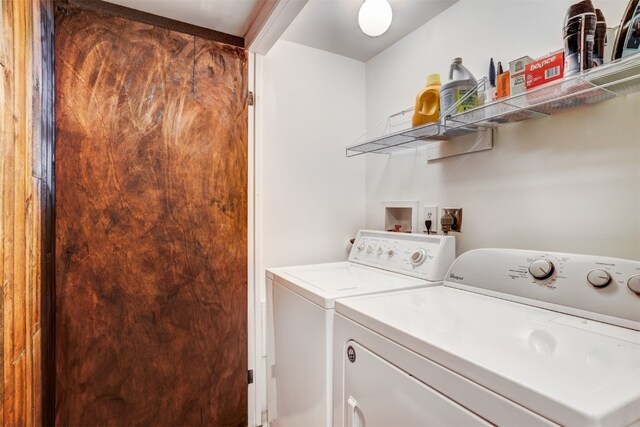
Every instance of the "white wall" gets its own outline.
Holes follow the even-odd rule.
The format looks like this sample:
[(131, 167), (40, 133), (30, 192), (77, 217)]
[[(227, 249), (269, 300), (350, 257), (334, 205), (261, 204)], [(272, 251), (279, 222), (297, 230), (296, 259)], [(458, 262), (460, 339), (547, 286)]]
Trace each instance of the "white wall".
[[(267, 55), (257, 57), (256, 154), (256, 230), (257, 308), (265, 296), (264, 268), (346, 260), (348, 242), (365, 223), (365, 158), (346, 159), (345, 146), (365, 132), (365, 63), (287, 41), (279, 40)], [(256, 318), (256, 404), (260, 411), (266, 410), (266, 365), (261, 353), (262, 323), (259, 314)], [(261, 423), (259, 411), (253, 420), (257, 426)]]
[[(573, 252), (640, 259), (640, 96), (634, 95), (586, 108), (581, 108), (552, 117), (505, 126), (498, 129), (493, 150), (440, 160), (427, 163), (423, 149), (392, 156), (367, 154), (367, 227), (381, 228), (383, 220), (381, 202), (385, 200), (418, 200), (442, 206), (460, 206), (464, 207), (463, 232), (457, 240), (459, 253), (478, 247), (508, 247)], [(466, 66), (479, 78), (486, 74), (490, 56), (506, 64), (511, 60), (526, 55), (537, 57), (562, 47), (562, 24), (567, 7), (573, 1), (509, 0), (480, 1), (463, 0), (368, 62), (366, 92), (367, 127), (371, 127), (387, 116), (412, 105), (415, 95), (423, 86), (427, 74), (438, 71), (446, 82), (451, 57), (461, 56)], [(603, 9), (610, 26), (616, 25), (628, 0), (611, 1), (595, 0), (595, 5)]]
[(259, 201), (261, 213), (260, 245), (259, 249), (263, 267), (269, 267), (345, 260), (347, 255), (345, 244), (362, 227), (365, 217), (365, 159), (346, 159), (345, 146), (365, 131), (365, 63), (280, 39), (267, 55), (261, 58), (262, 81), (259, 85), (260, 132), (258, 140), (261, 161), (259, 179)]

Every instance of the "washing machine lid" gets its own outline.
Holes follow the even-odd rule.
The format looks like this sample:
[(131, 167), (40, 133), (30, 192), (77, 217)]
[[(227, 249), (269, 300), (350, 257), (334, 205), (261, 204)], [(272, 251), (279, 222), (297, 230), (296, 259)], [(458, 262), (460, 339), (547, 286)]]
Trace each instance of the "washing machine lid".
[(332, 309), (337, 298), (347, 297), (436, 285), (443, 282), (432, 282), (371, 267), (360, 265), (350, 262), (331, 263), (291, 267), (267, 269), (267, 276), (272, 278), (275, 282), (301, 295), (324, 308)]
[(336, 302), (336, 311), (358, 323), (448, 368), (557, 423), (567, 425), (628, 425), (640, 419), (640, 332), (629, 329), (445, 286), (347, 299)]

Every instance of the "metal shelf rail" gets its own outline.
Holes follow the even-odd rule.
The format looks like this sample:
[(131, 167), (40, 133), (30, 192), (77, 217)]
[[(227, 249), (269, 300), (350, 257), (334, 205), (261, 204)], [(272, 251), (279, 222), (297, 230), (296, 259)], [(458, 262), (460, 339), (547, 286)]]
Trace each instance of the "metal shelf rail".
[[(416, 127), (397, 130), (393, 129), (393, 119), (398, 118), (406, 125), (407, 119), (414, 112), (412, 108), (390, 116), (382, 133), (379, 124), (345, 149), (347, 157), (370, 153), (381, 153), (388, 154), (407, 149), (416, 148), (430, 144), (438, 144), (463, 135), (497, 128), (506, 124), (545, 117), (578, 107), (596, 104), (618, 96), (625, 96), (640, 92), (640, 53), (590, 70), (582, 74), (561, 79), (524, 93), (500, 99), (473, 109), (453, 114), (446, 112), (439, 122)], [(487, 80), (482, 78), (476, 89), (478, 93), (482, 93)], [(450, 155), (454, 155), (477, 151), (477, 147), (470, 147), (468, 151), (463, 150)], [(454, 106), (451, 111), (456, 111), (458, 106)], [(371, 138), (372, 133), (379, 135)]]

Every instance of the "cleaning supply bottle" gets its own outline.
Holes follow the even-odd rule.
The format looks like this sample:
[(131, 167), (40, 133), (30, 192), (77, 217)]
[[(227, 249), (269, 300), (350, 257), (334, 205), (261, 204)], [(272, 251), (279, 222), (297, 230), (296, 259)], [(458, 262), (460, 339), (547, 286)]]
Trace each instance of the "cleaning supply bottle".
[(605, 18), (603, 13), (600, 9), (596, 9), (596, 15), (597, 19), (594, 43), (593, 58), (593, 62), (594, 66), (598, 66), (603, 65), (604, 61), (604, 54), (606, 42), (606, 36), (607, 26)]
[(593, 56), (597, 19), (596, 11), (591, 0), (582, 0), (570, 6), (565, 17), (564, 26), (564, 53), (565, 59), (564, 72), (564, 76), (569, 76), (581, 73), (593, 67)]
[(488, 75), (487, 82), (485, 86), (484, 103), (487, 104), (493, 102), (496, 98), (496, 77), (497, 77), (495, 64), (494, 63), (493, 58), (490, 58), (489, 69)]
[(417, 95), (414, 114), (412, 120), (413, 127), (419, 126), (428, 123), (437, 122), (439, 118), (440, 109), (439, 94), (441, 85), (440, 76), (438, 73), (427, 75), (427, 81), (426, 88)]
[(615, 42), (612, 56), (612, 60), (623, 58), (640, 52), (640, 0), (630, 0), (620, 23)]
[[(450, 81), (440, 87), (440, 108), (443, 115), (456, 103), (476, 88), (477, 82), (474, 76), (467, 68), (462, 65), (462, 59), (458, 57), (453, 59), (450, 69), (449, 77)], [(452, 111), (453, 114), (474, 108), (478, 106), (478, 93), (472, 93), (458, 106), (457, 111)]]

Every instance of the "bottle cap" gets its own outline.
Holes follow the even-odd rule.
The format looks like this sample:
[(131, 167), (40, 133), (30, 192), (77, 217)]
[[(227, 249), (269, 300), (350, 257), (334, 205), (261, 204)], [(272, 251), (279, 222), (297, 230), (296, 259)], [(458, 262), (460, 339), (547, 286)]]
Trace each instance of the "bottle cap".
[(462, 58), (460, 57), (455, 57), (452, 62), (454, 63), (461, 64), (462, 64)]
[(596, 12), (595, 8), (591, 0), (583, 0), (570, 6), (567, 12), (565, 19), (567, 21), (572, 18), (584, 14), (595, 14)]
[(426, 82), (427, 86), (434, 84), (441, 84), (441, 82), (440, 75), (437, 73), (432, 73), (434, 74), (430, 74), (427, 76), (427, 80)]

